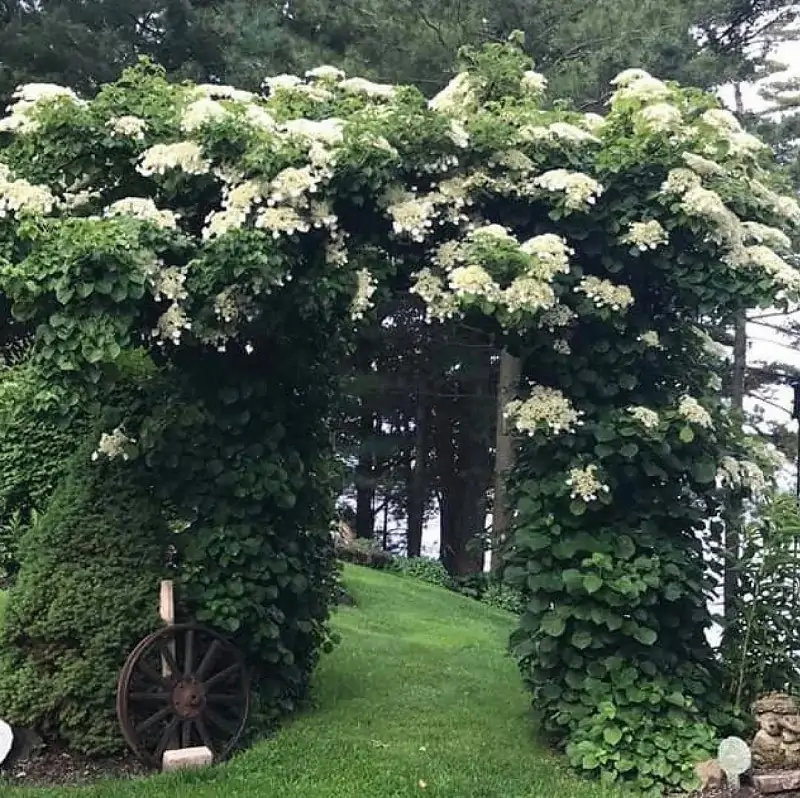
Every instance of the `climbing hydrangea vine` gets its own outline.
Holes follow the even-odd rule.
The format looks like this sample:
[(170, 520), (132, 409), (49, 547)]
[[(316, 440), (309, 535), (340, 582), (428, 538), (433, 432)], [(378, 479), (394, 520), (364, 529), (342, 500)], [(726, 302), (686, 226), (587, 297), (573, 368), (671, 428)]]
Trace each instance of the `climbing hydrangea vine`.
[(616, 78), (606, 116), (557, 110), (545, 100), (546, 83), (512, 42), (464, 53), (464, 70), (430, 102), (412, 88), (375, 84), (326, 67), (265, 80), (263, 97), (223, 86), (168, 85), (160, 71), (143, 64), (87, 102), (56, 86), (23, 87), (0, 129), (0, 286), (18, 317), (36, 326), (35, 355), (72, 404), (103, 394), (125, 349), (147, 351), (161, 382), (146, 415), (120, 421), (98, 441), (97, 456), (149, 471), (187, 527), (180, 540), (190, 600), (201, 616), (243, 636), (255, 661), (276, 668), (270, 695), (278, 705), (303, 683), (324, 634), (325, 522), (333, 483), (324, 421), (335, 387), (330, 363), (355, 323), (367, 316), (379, 291), (410, 291), (424, 304), (429, 321), (465, 317), (494, 331), (499, 345), (520, 356), (528, 389), (507, 407), (507, 422), (519, 433), (518, 462), (511, 477), (515, 531), (508, 572), (529, 597), (514, 646), (544, 725), (578, 768), (651, 793), (691, 783), (693, 760), (707, 756), (722, 716), (715, 661), (705, 640), (707, 581), (700, 544), (730, 485), (760, 481), (723, 409), (713, 375), (720, 362), (698, 329), (727, 322), (738, 309), (792, 299), (800, 281), (786, 254), (800, 208), (775, 185), (767, 149), (710, 97), (629, 69)]

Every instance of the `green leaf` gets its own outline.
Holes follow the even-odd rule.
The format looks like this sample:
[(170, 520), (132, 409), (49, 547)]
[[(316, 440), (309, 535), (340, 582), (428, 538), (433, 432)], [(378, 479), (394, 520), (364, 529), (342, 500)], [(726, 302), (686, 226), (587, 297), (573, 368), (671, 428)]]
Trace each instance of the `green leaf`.
[(613, 726), (607, 726), (603, 731), (603, 738), (606, 743), (611, 746), (616, 746), (622, 739), (622, 730), (617, 726), (611, 725)]
[(644, 645), (651, 646), (655, 643), (658, 637), (656, 631), (648, 627), (638, 626), (633, 635), (635, 639)]
[(614, 541), (614, 548), (616, 556), (624, 560), (628, 560), (632, 558), (636, 551), (636, 546), (632, 538), (627, 535), (622, 535)]
[(694, 479), (701, 484), (707, 484), (711, 483), (715, 480), (717, 472), (716, 464), (712, 460), (704, 459), (693, 464), (692, 471)]
[(583, 582), (584, 589), (591, 595), (600, 590), (603, 586), (603, 580), (598, 574), (589, 574), (584, 577)]
[(581, 650), (585, 650), (592, 644), (593, 638), (591, 634), (588, 631), (582, 630), (574, 633), (571, 638), (572, 645)]
[(574, 499), (570, 504), (570, 511), (572, 515), (577, 516), (583, 516), (586, 512), (586, 505), (583, 501), (579, 499)]
[(626, 444), (620, 449), (620, 453), (626, 458), (631, 459), (635, 457), (639, 452), (639, 448), (636, 444), (631, 442)]
[(541, 628), (544, 633), (552, 637), (559, 637), (563, 635), (566, 629), (566, 623), (564, 618), (559, 614), (550, 611), (543, 619), (541, 623)]

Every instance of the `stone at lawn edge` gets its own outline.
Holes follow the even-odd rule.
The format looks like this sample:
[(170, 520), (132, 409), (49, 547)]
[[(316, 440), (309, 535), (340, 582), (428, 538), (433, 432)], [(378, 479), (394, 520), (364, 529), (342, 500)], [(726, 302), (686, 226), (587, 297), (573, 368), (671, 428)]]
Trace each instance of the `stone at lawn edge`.
[(201, 768), (213, 764), (213, 755), (209, 748), (202, 746), (189, 748), (165, 751), (163, 755), (162, 764), (162, 768), (163, 772), (172, 772), (180, 770)]
[(695, 772), (700, 782), (700, 790), (704, 791), (709, 788), (717, 788), (723, 786), (725, 779), (725, 775), (717, 760), (712, 759), (695, 764)]
[(753, 784), (762, 794), (767, 795), (792, 791), (800, 789), (800, 770), (773, 773), (757, 774), (752, 777)]
[(750, 749), (745, 741), (736, 737), (728, 737), (720, 742), (717, 758), (720, 766), (726, 776), (728, 785), (734, 790), (738, 789), (740, 776), (750, 770), (752, 763), (752, 757)]
[(14, 733), (11, 727), (7, 722), (0, 720), (0, 766), (4, 763), (8, 756), (12, 748), (14, 740)]

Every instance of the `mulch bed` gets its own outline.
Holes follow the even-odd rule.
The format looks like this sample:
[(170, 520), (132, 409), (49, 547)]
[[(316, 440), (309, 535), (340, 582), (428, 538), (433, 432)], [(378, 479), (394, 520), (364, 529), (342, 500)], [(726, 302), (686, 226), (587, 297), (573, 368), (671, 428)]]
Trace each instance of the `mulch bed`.
[[(703, 791), (690, 794), (687, 798), (764, 798), (764, 794), (759, 791), (754, 786), (744, 785), (734, 793), (725, 787), (710, 787)], [(800, 798), (800, 792), (792, 791), (793, 792), (774, 793), (765, 798)]]
[(26, 759), (22, 759), (0, 768), (0, 791), (3, 783), (7, 785), (36, 786), (84, 785), (106, 779), (124, 779), (140, 777), (148, 773), (147, 769), (131, 756), (125, 756), (110, 758), (94, 758), (57, 749), (44, 749)]

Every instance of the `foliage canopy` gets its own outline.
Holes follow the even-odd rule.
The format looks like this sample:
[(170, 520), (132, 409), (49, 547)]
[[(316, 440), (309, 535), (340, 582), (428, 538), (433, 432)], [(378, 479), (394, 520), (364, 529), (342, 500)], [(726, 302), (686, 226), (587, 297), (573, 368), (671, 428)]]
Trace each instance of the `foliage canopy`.
[(509, 575), (528, 595), (514, 646), (540, 711), (576, 766), (651, 793), (692, 781), (691, 762), (709, 752), (717, 724), (725, 722), (713, 656), (703, 636), (708, 617), (702, 547), (717, 536), (704, 522), (718, 512), (729, 488), (758, 492), (766, 479), (719, 401), (715, 354), (697, 325), (724, 322), (742, 308), (778, 303), (798, 292), (800, 276), (782, 256), (800, 219), (800, 206), (776, 188), (767, 149), (710, 97), (631, 69), (616, 77), (606, 117), (548, 108), (543, 101), (546, 84), (514, 41), (463, 52), (463, 71), (430, 102), (417, 90), (347, 77), (333, 66), (269, 79), (266, 99), (228, 87), (169, 84), (160, 70), (143, 63), (87, 102), (56, 86), (26, 86), (2, 127), (10, 132), (0, 155), (0, 287), (18, 320), (35, 328), (34, 360), (59, 390), (64, 407), (100, 400), (117, 378), (123, 353), (136, 349), (151, 358), (155, 377), (145, 405), (102, 435), (94, 455), (120, 469), (142, 470), (185, 528), (180, 539), (189, 605), (197, 615), (239, 635), (268, 678), (274, 706), (300, 691), (323, 639), (330, 578), (328, 520), (335, 478), (325, 424), (335, 392), (334, 365), (343, 344), (380, 294), (408, 290), (422, 302), (431, 321), (461, 317), (493, 334), (499, 345), (522, 357), (531, 392), (508, 405), (508, 421), (520, 435), (518, 466), (512, 476), (516, 533)]

